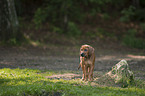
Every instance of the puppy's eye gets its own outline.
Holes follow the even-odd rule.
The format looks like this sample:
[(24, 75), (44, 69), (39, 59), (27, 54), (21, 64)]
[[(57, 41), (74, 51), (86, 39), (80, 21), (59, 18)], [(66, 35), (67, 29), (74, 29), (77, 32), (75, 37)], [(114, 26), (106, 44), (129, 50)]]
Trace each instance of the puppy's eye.
[(87, 49), (84, 49), (84, 51), (87, 51)]

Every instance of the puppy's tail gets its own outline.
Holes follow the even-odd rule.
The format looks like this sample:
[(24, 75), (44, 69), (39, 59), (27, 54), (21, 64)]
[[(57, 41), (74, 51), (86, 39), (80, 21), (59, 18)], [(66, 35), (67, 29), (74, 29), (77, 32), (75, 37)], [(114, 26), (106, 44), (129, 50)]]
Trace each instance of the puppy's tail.
[(78, 70), (79, 70), (81, 66), (79, 63)]

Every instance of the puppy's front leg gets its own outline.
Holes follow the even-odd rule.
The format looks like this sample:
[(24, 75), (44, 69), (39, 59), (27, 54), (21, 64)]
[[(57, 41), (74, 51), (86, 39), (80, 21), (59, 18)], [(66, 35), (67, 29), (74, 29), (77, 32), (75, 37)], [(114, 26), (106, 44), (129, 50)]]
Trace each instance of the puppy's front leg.
[(85, 67), (86, 66), (82, 65), (82, 72), (83, 70), (82, 80), (86, 79), (85, 78)]
[(83, 72), (82, 80), (86, 79), (85, 78), (85, 66), (84, 61), (84, 57), (81, 57), (80, 60), (81, 60), (80, 64)]
[(94, 66), (90, 66), (89, 71), (89, 81), (93, 81), (93, 74)]
[(89, 67), (85, 65), (85, 81), (89, 80), (88, 79), (89, 71)]

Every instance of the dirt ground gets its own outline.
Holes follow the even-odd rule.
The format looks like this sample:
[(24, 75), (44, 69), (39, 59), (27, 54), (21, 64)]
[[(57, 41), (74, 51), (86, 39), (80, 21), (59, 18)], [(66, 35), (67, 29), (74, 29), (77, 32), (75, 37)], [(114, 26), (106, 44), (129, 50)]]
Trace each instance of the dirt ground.
[[(26, 48), (22, 47), (16, 48), (18, 47), (10, 47), (12, 48), (6, 47), (0, 47), (0, 68), (29, 68), (45, 70), (60, 70), (75, 71), (81, 73), (81, 70), (78, 71), (77, 69), (79, 64), (79, 47), (82, 45), (72, 46), (60, 46), (48, 45), (50, 46), (40, 47), (28, 47)], [(123, 59), (127, 60), (128, 63), (130, 68), (134, 73), (135, 74), (135, 78), (145, 80), (145, 50), (130, 49), (130, 48), (123, 47), (119, 45), (117, 46), (113, 46), (113, 47), (109, 44), (99, 44), (95, 45), (95, 41), (92, 45), (95, 49), (96, 59), (94, 72), (97, 73), (103, 74), (111, 70), (112, 66), (119, 62), (119, 61)]]

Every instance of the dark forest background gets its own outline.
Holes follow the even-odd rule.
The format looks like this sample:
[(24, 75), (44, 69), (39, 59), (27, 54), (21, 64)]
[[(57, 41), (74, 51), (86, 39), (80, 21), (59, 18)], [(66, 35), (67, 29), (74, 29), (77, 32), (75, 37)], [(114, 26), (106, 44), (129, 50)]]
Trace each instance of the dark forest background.
[[(18, 45), (27, 44), (31, 43), (34, 44), (65, 44), (63, 43), (70, 44), (76, 44), (78, 40), (82, 39), (95, 40), (111, 40), (133, 48), (145, 49), (145, 0), (13, 0), (0, 0), (1, 11), (1, 15), (0, 44), (3, 45)], [(8, 20), (10, 21), (8, 24)]]

